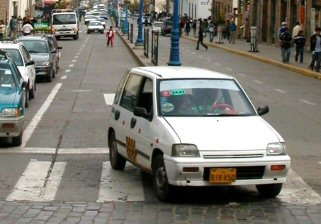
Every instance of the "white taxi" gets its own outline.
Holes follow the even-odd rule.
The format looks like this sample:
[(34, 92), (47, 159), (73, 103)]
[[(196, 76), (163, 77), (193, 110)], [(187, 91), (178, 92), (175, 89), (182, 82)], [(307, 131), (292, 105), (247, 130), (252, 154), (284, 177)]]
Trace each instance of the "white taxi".
[(143, 170), (152, 174), (155, 193), (160, 200), (167, 200), (171, 195), (175, 186), (220, 186), (243, 185), (255, 185), (261, 196), (268, 197), (276, 197), (281, 190), (290, 166), (290, 158), (287, 154), (284, 140), (277, 131), (260, 116), (268, 112), (268, 106), (260, 107), (256, 110), (240, 85), (234, 77), (208, 70), (190, 67), (176, 67), (159, 66), (155, 67), (139, 67), (130, 69), (120, 83), (113, 102), (112, 111), (108, 124), (108, 138), (110, 163), (113, 169), (123, 170), (127, 160)]

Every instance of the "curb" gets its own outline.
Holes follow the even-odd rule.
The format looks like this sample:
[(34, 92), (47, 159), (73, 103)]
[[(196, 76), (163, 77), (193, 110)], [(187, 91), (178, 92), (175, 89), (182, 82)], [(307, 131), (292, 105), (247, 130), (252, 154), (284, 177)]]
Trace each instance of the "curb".
[[(269, 64), (271, 64), (279, 67), (285, 69), (310, 77), (312, 77), (321, 80), (321, 74), (310, 70), (282, 63), (278, 61), (255, 55), (252, 54), (247, 52), (224, 47), (221, 45), (213, 43), (210, 43), (206, 42), (209, 46), (224, 50), (232, 53), (247, 57), (256, 60)], [(197, 42), (197, 38), (187, 37), (181, 37), (195, 42)]]

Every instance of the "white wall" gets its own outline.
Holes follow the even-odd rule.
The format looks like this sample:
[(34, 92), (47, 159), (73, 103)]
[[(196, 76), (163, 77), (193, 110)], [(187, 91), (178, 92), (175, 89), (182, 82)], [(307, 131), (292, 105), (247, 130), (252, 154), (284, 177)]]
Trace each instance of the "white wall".
[(211, 14), (212, 2), (211, 0), (180, 0), (180, 14), (184, 15), (185, 13), (189, 16), (195, 19), (202, 18), (202, 19), (207, 18), (212, 15)]

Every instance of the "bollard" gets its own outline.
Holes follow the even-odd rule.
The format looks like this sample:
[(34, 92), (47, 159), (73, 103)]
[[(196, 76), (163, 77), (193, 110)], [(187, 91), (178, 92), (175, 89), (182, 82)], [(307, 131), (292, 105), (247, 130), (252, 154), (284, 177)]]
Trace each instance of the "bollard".
[(257, 37), (257, 31), (256, 26), (251, 26), (250, 35), (250, 48), (249, 52), (259, 52), (258, 48)]
[(221, 43), (225, 43), (221, 40), (223, 39), (222, 26), (218, 26), (217, 29), (217, 39), (216, 43), (223, 44)]

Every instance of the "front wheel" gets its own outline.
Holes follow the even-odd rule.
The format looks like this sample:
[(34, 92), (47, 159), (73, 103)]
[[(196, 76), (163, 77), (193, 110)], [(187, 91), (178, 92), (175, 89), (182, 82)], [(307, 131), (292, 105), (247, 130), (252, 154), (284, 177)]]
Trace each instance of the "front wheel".
[(281, 192), (282, 188), (282, 183), (277, 183), (279, 184), (270, 184), (256, 185), (256, 187), (260, 195), (265, 198), (274, 198)]
[(116, 139), (114, 131), (113, 133), (111, 133), (109, 141), (109, 155), (111, 167), (116, 170), (123, 170), (126, 164), (126, 162), (125, 158), (121, 156), (118, 152), (117, 148), (117, 144)]
[(79, 34), (77, 32), (77, 35), (72, 38), (75, 40), (77, 40), (79, 38)]
[(12, 137), (12, 145), (15, 146), (20, 146), (22, 144), (22, 140), (23, 132), (21, 132), (19, 136), (15, 137)]
[(53, 73), (53, 69), (51, 69), (49, 73), (48, 73), (46, 78), (47, 80), (47, 82), (51, 82), (52, 81)]
[(34, 99), (35, 95), (35, 83), (31, 89), (29, 89), (29, 99)]
[(158, 155), (153, 163), (153, 187), (157, 197), (162, 201), (168, 201), (173, 191), (173, 186), (171, 186), (168, 182), (167, 174), (166, 171), (163, 157), (162, 155)]

